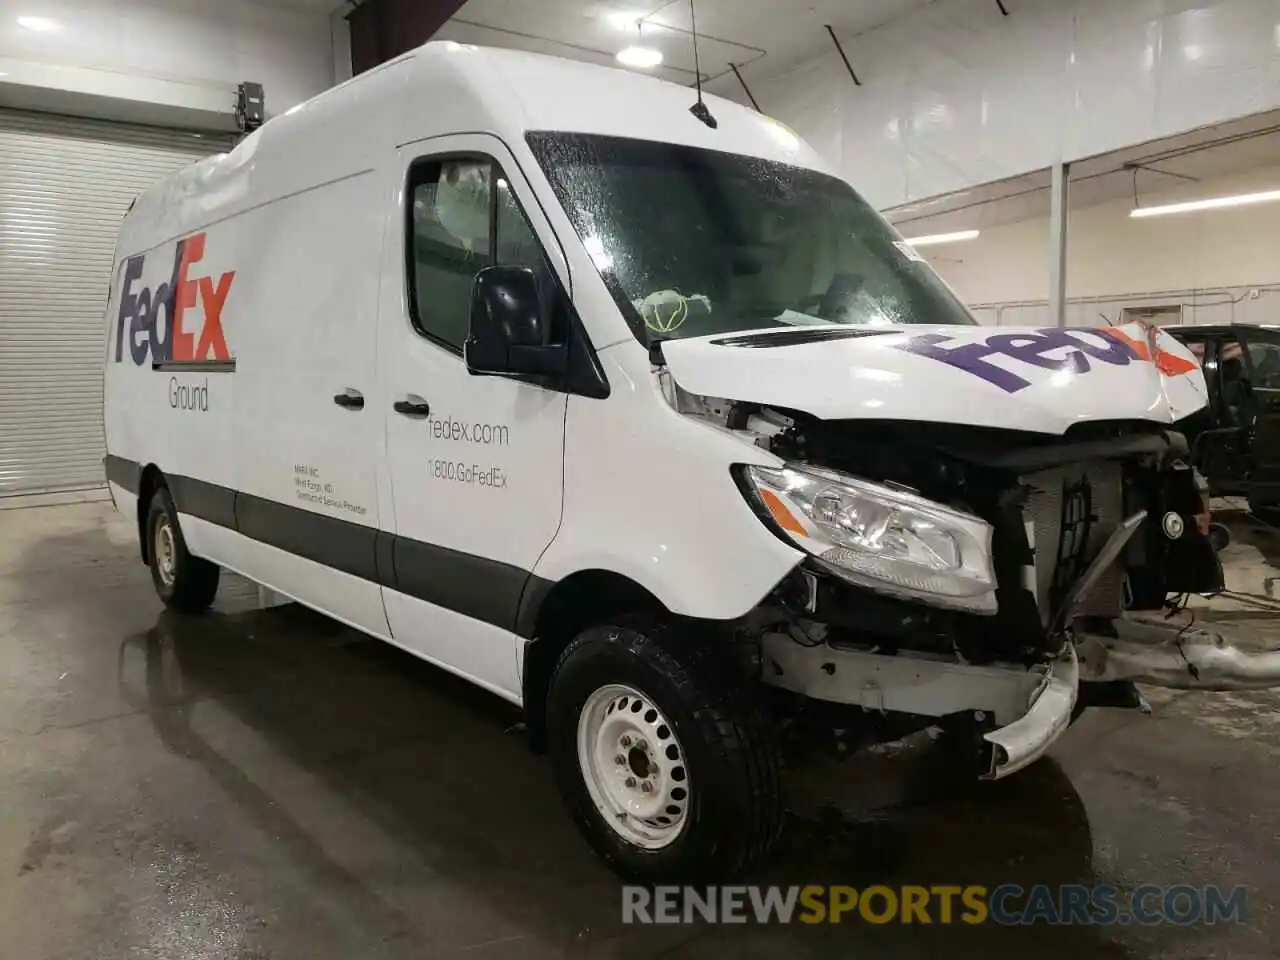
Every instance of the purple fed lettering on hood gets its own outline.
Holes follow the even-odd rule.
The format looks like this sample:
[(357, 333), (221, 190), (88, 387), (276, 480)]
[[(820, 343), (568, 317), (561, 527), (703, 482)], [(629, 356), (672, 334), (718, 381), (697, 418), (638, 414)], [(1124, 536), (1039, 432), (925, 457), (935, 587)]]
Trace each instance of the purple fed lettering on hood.
[(1050, 328), (1029, 332), (994, 334), (982, 340), (963, 340), (950, 336), (933, 333), (917, 336), (895, 346), (899, 349), (935, 360), (978, 377), (1011, 394), (1030, 386), (1032, 381), (990, 360), (996, 358), (1006, 358), (1015, 362), (1042, 369), (1085, 374), (1091, 370), (1093, 361), (1120, 367), (1147, 360), (1151, 354), (1134, 341), (1116, 330), (1092, 328)]

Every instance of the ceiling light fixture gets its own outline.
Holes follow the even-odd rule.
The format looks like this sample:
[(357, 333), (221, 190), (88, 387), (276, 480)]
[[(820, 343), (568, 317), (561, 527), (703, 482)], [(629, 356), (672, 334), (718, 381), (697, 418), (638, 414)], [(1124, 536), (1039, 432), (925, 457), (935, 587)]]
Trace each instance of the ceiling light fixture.
[(48, 18), (36, 16), (22, 16), (17, 18), (17, 23), (22, 27), (29, 30), (37, 32), (53, 32), (61, 29), (61, 25), (58, 22)]
[(912, 238), (905, 238), (905, 242), (913, 247), (925, 246), (972, 240), (980, 236), (980, 231), (975, 229), (949, 233), (923, 236)]
[(611, 11), (607, 16), (607, 20), (613, 27), (619, 30), (628, 30), (637, 29), (641, 24), (645, 15), (638, 12), (627, 10)]
[(616, 53), (617, 61), (626, 66), (642, 69), (651, 69), (663, 63), (663, 54), (655, 48), (638, 46), (630, 46)]
[(1131, 218), (1142, 218), (1209, 210), (1230, 208), (1269, 202), (1280, 201), (1280, 189), (1262, 192), (1191, 201), (1148, 207), (1139, 207), (1132, 210), (1130, 214)]

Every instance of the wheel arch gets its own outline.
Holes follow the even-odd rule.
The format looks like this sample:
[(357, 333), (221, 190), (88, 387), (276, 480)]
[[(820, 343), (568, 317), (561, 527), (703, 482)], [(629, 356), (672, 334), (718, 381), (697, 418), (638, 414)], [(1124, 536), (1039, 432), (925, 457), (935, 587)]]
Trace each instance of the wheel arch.
[(635, 613), (668, 614), (667, 609), (652, 592), (627, 576), (603, 569), (580, 570), (554, 583), (532, 579), (521, 601), (518, 631), (526, 640), (521, 678), (523, 706), (530, 745), (537, 753), (546, 748), (546, 702), (553, 673), (563, 651), (582, 630), (609, 617)]
[(146, 522), (152, 498), (157, 490), (168, 487), (165, 478), (158, 466), (153, 463), (144, 467), (141, 473), (136, 504), (137, 525), (142, 563), (150, 564), (149, 541), (146, 531)]

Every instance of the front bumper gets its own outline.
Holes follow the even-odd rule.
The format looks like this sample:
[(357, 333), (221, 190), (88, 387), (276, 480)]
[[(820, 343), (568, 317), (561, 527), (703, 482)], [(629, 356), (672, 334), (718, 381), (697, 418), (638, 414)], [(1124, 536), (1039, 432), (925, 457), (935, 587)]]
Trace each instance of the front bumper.
[(1070, 724), (1078, 693), (1079, 671), (1074, 649), (1068, 647), (1062, 656), (1046, 672), (1043, 684), (1024, 715), (1014, 722), (985, 734), (984, 739), (992, 748), (991, 770), (986, 776), (990, 779), (998, 779), (1022, 769), (1043, 755)]
[(983, 734), (982, 743), (990, 757), (984, 763), (983, 778), (998, 779), (1018, 771), (1043, 755), (1070, 723), (1078, 688), (1078, 669), (1075, 651), (1068, 645), (1057, 660), (1030, 669), (1016, 664), (975, 665), (923, 654), (884, 655), (861, 649), (824, 643), (801, 644), (787, 634), (770, 633), (763, 636), (764, 682), (817, 700), (859, 706), (869, 711), (902, 713), (942, 719), (968, 714), (985, 723), (989, 717), (999, 726)]
[(1080, 666), (1080, 680), (1091, 682), (1123, 680), (1181, 689), (1232, 690), (1264, 689), (1280, 686), (1280, 651), (1247, 651), (1229, 642), (1222, 634), (1207, 628), (1123, 616), (1112, 622), (1116, 636), (1094, 633), (1078, 634), (1076, 647)]

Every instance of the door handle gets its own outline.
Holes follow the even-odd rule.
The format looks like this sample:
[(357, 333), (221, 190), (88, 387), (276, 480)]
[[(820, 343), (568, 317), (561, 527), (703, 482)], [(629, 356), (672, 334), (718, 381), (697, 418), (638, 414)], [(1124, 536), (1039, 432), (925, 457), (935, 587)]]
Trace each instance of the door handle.
[(404, 416), (415, 419), (424, 419), (430, 416), (430, 408), (428, 403), (420, 397), (410, 394), (405, 400), (396, 401), (393, 405), (394, 411)]
[(365, 405), (365, 400), (362, 394), (352, 388), (348, 388), (343, 392), (335, 395), (333, 399), (335, 404), (345, 409), (356, 410), (362, 410)]

